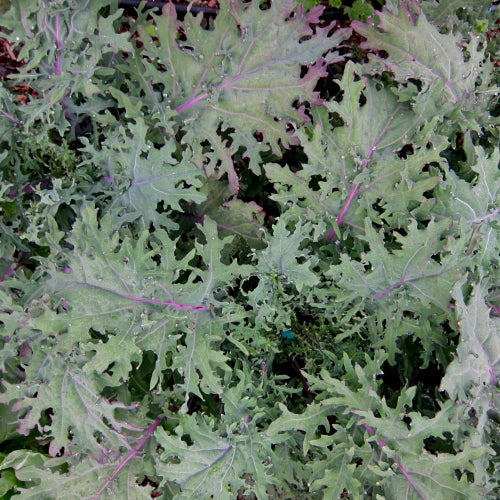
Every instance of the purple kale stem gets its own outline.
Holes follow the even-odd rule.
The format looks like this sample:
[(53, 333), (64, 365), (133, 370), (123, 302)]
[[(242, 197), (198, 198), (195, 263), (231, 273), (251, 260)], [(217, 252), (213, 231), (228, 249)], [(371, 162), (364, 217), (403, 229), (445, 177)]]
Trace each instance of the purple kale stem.
[(416, 25), (415, 24), (412, 14), (406, 5), (405, 7), (404, 5), (404, 10), (406, 11), (407, 15), (412, 26)]
[[(337, 218), (336, 223), (338, 227), (342, 224), (343, 219), (348, 209), (354, 198), (357, 194), (360, 185), (358, 182), (350, 192), (346, 201), (342, 209)], [(333, 230), (328, 234), (328, 239), (332, 239), (334, 235), (334, 230)]]
[(143, 437), (135, 447), (129, 454), (118, 466), (110, 477), (93, 498), (95, 500), (100, 496), (114, 479), (120, 471), (124, 468), (127, 463), (133, 459), (149, 437), (150, 437), (160, 423), (161, 419), (157, 418), (152, 425), (148, 428), (146, 433)]
[(409, 484), (423, 500), (426, 500), (425, 496), (424, 496), (418, 488), (413, 482), (409, 476), (408, 472), (406, 470), (397, 459), (393, 458), (394, 461), (397, 465), (405, 477)]
[(141, 297), (137, 297), (129, 293), (126, 294), (118, 291), (111, 288), (99, 286), (91, 283), (86, 282), (74, 281), (75, 284), (83, 285), (113, 293), (121, 297), (129, 299), (137, 303), (147, 303), (162, 306), (169, 306), (174, 307), (178, 309), (185, 309), (197, 311), (207, 311), (211, 309), (208, 306), (184, 304), (173, 301), (163, 301), (156, 299), (150, 299)]
[(493, 368), (490, 362), (489, 371), (491, 379), (491, 382), (494, 387), (496, 386), (496, 382), (497, 382), (495, 373), (494, 372)]
[(29, 40), (33, 40), (32, 39), (31, 33), (26, 24), (25, 16), (24, 16), (23, 12), (22, 7), (19, 7), (20, 20), (26, 35)]
[[(385, 125), (379, 134), (375, 139), (372, 145), (369, 149), (367, 153), (366, 157), (362, 165), (362, 170), (364, 170), (368, 164), (373, 153), (376, 149), (377, 145), (389, 126), (395, 116), (399, 110), (400, 106), (397, 106), (387, 121)], [(354, 198), (358, 193), (360, 185), (358, 182), (350, 192), (346, 201), (342, 209), (337, 218), (336, 223), (339, 228), (347, 211)], [(336, 233), (332, 230), (327, 237), (328, 239), (332, 239), (334, 234)]]
[(183, 215), (189, 218), (196, 220), (198, 222), (203, 222), (204, 218), (204, 217), (193, 214), (188, 213), (184, 213)]
[(9, 119), (10, 120), (14, 123), (18, 125), (19, 125), (23, 124), (18, 120), (13, 117), (13, 116), (8, 113), (4, 111), (2, 111), (2, 115)]
[[(387, 288), (381, 292), (377, 293), (373, 298), (374, 301), (381, 297), (385, 295), (395, 288), (396, 288), (404, 284), (409, 283), (423, 279), (428, 278), (436, 277), (441, 275), (444, 271), (439, 272), (426, 275), (418, 276), (407, 279), (403, 278), (397, 282)], [(402, 275), (404, 276), (406, 273), (406, 268), (408, 267), (410, 260), (406, 265), (403, 271)]]
[(127, 294), (126, 297), (133, 300), (134, 302), (143, 303), (149, 303), (164, 306), (170, 306), (174, 307), (178, 309), (186, 309), (199, 311), (204, 310), (209, 310), (209, 307), (205, 306), (195, 306), (187, 304), (178, 303), (174, 301), (162, 301), (154, 299), (150, 299), (132, 296), (131, 294)]
[[(55, 43), (57, 51), (55, 74), (59, 76), (62, 75), (62, 45), (60, 23), (60, 18), (59, 14), (56, 14), (55, 19), (55, 30), (51, 28), (45, 18), (45, 23), (47, 27), (53, 34), (55, 38)], [(64, 115), (68, 121), (72, 122), (73, 118), (72, 113), (68, 109), (68, 103), (66, 99), (62, 97), (61, 102), (62, 107), (64, 110)]]
[(59, 14), (56, 14), (55, 19), (55, 41), (58, 54), (57, 53), (56, 65), (56, 69), (55, 71), (56, 75), (61, 75), (62, 71), (61, 66), (61, 47), (60, 24), (60, 19)]
[(450, 91), (454, 100), (454, 102), (459, 102), (459, 99), (457, 95), (450, 82), (446, 80), (445, 81), (445, 85)]
[[(392, 458), (401, 471), (405, 477), (409, 484), (422, 499), (426, 500), (425, 496), (422, 493), (415, 484), (414, 484), (405, 468), (402, 465), (396, 458)], [(367, 424), (363, 423), (362, 425), (372, 436), (375, 435), (375, 431)], [(379, 442), (381, 447), (382, 448), (386, 446), (385, 442), (382, 438)]]
[(195, 98), (191, 98), (186, 102), (174, 110), (178, 113), (191, 106), (195, 104), (199, 101), (207, 97), (209, 93), (204, 93)]
[(373, 300), (377, 300), (383, 296), (386, 295), (392, 290), (406, 283), (408, 281), (404, 279), (401, 279), (401, 280), (391, 285), (387, 288), (381, 292), (377, 293), (373, 298)]
[(499, 213), (499, 209), (497, 207), (494, 211), (484, 216), (480, 217), (470, 220), (470, 222), (475, 223), (481, 223), (488, 219), (489, 218), (493, 217), (497, 214)]

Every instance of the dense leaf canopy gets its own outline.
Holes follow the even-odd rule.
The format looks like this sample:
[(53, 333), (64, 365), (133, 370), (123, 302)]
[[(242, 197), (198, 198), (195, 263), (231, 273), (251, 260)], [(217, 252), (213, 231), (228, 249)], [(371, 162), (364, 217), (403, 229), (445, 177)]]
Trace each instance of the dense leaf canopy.
[[(114, 0), (14, 0), (0, 22), (10, 50), (26, 63), (0, 85), (0, 492), (2, 498), (266, 499), (303, 498), (474, 499), (499, 497), (500, 261), (500, 184), (495, 15), (479, 2), (426, 0), (417, 2), (390, 0), (367, 20), (336, 25), (322, 19), (323, 7), (306, 10), (294, 0), (254, 1), (224, 0), (215, 19), (190, 14), (178, 19), (172, 3), (153, 16), (141, 9), (127, 18)], [(373, 12), (367, 0), (358, 0), (348, 12)]]

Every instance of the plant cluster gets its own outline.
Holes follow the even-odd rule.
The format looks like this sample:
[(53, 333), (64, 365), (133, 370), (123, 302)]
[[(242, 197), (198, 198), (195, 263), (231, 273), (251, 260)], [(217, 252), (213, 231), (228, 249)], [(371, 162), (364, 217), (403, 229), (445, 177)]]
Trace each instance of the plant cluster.
[[(317, 499), (323, 498), (492, 499), (499, 496), (500, 244), (499, 105), (494, 14), (483, 1), (385, 1), (385, 8), (342, 29), (321, 20), (322, 6), (306, 11), (293, 0), (255, 1), (225, 0), (215, 20), (187, 14), (181, 23), (170, 4), (157, 16), (140, 9), (134, 17), (124, 17), (116, 0), (14, 0), (0, 24), (23, 67), (0, 85), (0, 422), (0, 497), (49, 499), (84, 498)], [(20, 101), (15, 88), (28, 85), (31, 94)], [(353, 36), (364, 40), (356, 53), (349, 50)]]

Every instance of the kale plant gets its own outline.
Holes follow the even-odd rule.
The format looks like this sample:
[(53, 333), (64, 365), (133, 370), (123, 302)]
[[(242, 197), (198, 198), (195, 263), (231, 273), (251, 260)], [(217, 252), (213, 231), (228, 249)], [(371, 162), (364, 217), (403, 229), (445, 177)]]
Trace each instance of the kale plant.
[[(494, 13), (481, 1), (388, 1), (380, 12), (342, 28), (321, 19), (322, 6), (306, 11), (293, 0), (256, 1), (224, 0), (215, 20), (189, 14), (179, 21), (171, 4), (155, 15), (141, 9), (126, 17), (115, 0), (15, 0), (0, 21), (4, 36), (23, 66), (0, 85), (0, 333), (0, 412), (1, 416), (0, 491), (2, 498), (105, 498), (296, 499), (303, 498), (474, 499), (499, 497), (500, 256), (500, 197), (497, 45)], [(18, 99), (19, 86), (30, 88), (29, 98)]]

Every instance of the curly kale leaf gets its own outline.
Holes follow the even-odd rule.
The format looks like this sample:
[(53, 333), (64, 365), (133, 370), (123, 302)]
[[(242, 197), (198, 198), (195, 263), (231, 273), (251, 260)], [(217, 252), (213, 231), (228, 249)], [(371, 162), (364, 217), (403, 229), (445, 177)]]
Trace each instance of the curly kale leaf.
[[(327, 63), (340, 59), (338, 55), (327, 52), (339, 45), (350, 33), (350, 29), (338, 29), (332, 36), (328, 36), (329, 28), (316, 27), (314, 34), (310, 25), (318, 22), (322, 7), (306, 12), (292, 0), (272, 2), (269, 9), (261, 10), (258, 2), (224, 1), (211, 30), (201, 28), (201, 17), (186, 16), (184, 23), (177, 22), (174, 5), (166, 6), (161, 16), (156, 16), (152, 35), (145, 29), (140, 29), (140, 36), (144, 46), (144, 54), (151, 62), (143, 60), (145, 77), (164, 86), (165, 104), (176, 111), (184, 133), (183, 142), (193, 148), (197, 165), (204, 168), (209, 175), (216, 173), (218, 178), (226, 173), (232, 190), (237, 193), (240, 182), (231, 156), (242, 147), (251, 169), (258, 173), (260, 153), (270, 149), (280, 155), (280, 144), (286, 147), (294, 141), (289, 132), (308, 119), (301, 107), (296, 107), (293, 103), (316, 103), (320, 101), (314, 89), (319, 78), (325, 75)], [(301, 77), (301, 65), (310, 65), (307, 73)]]

